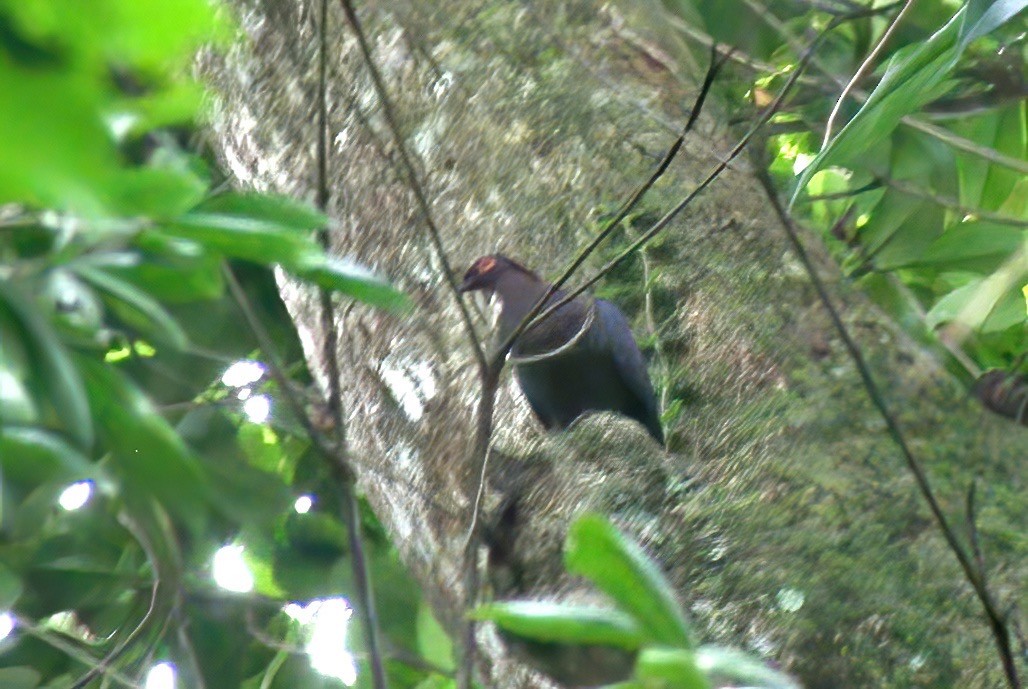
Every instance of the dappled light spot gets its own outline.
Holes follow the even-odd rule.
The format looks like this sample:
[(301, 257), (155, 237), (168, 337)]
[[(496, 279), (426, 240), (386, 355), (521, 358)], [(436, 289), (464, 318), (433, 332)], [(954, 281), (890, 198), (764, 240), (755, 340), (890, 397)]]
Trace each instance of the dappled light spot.
[(249, 360), (241, 360), (232, 364), (223, 374), (221, 380), (225, 386), (237, 388), (244, 387), (256, 382), (264, 375), (266, 368), (261, 362)]
[(245, 400), (243, 406), (243, 410), (250, 422), (257, 424), (262, 424), (269, 418), (271, 409), (271, 403), (270, 398), (266, 395), (256, 395)]
[(8, 637), (13, 631), (16, 625), (14, 616), (9, 612), (6, 611), (0, 614), (0, 641), (2, 641)]
[(226, 590), (239, 593), (246, 593), (252, 591), (254, 587), (254, 577), (243, 557), (244, 547), (236, 545), (228, 545), (221, 548), (215, 553), (213, 564), (213, 576), (216, 584)]
[(412, 421), (419, 421), (424, 413), (425, 403), (435, 397), (438, 387), (431, 366), (426, 362), (407, 363), (387, 359), (382, 365), (381, 376), (394, 398), (398, 402), (406, 416)]
[(796, 589), (788, 588), (784, 588), (778, 591), (776, 598), (779, 608), (786, 612), (796, 612), (802, 607), (805, 601), (805, 596), (803, 592)]
[(302, 495), (295, 500), (294, 509), (298, 514), (305, 514), (309, 512), (313, 505), (313, 498), (309, 495)]
[(89, 500), (93, 491), (93, 481), (86, 480), (74, 483), (67, 487), (61, 494), (58, 499), (60, 506), (67, 511), (77, 510), (84, 506)]
[(312, 600), (305, 605), (294, 603), (288, 604), (282, 609), (288, 616), (304, 626), (305, 649), (309, 657), (312, 668), (324, 676), (337, 678), (347, 686), (355, 684), (357, 676), (356, 664), (352, 654), (346, 650), (346, 635), (353, 612), (345, 598), (333, 598)]
[(162, 662), (153, 666), (148, 673), (144, 687), (146, 689), (175, 689), (176, 685), (176, 669), (174, 664), (169, 662)]

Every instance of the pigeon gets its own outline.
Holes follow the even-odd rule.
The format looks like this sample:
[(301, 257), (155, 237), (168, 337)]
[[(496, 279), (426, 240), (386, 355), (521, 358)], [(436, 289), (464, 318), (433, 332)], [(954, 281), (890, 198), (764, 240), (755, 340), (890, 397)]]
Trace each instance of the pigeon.
[[(663, 444), (663, 431), (660, 423), (656, 399), (645, 362), (625, 317), (617, 306), (603, 299), (590, 300), (579, 296), (521, 334), (514, 342), (509, 357), (517, 381), (535, 415), (547, 431), (564, 429), (587, 412), (612, 411), (639, 421), (657, 442)], [(466, 273), (459, 288), (460, 292), (485, 291), (499, 298), (501, 304), (498, 338), (502, 343), (513, 332), (538, 300), (552, 287), (534, 272), (505, 256), (495, 254), (477, 258)], [(559, 289), (547, 300), (547, 307), (562, 300), (567, 294)]]

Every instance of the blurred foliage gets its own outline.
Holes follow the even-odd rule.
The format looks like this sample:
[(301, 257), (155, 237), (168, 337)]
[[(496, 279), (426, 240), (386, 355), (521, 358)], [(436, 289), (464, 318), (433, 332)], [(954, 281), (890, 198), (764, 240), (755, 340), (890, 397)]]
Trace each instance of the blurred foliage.
[[(314, 235), (328, 220), (310, 206), (279, 197), (230, 191), (198, 149), (203, 88), (190, 75), (197, 48), (225, 43), (234, 31), (223, 10), (201, 0), (170, 3), (105, 0), (84, 9), (70, 2), (0, 1), (0, 75), (5, 95), (0, 121), (0, 353), (0, 615), (6, 628), (0, 643), (0, 687), (139, 686), (156, 661), (172, 661), (180, 686), (253, 687), (332, 686), (340, 681), (322, 675), (314, 648), (323, 600), (352, 594), (348, 540), (334, 480), (263, 365), (242, 382), (217, 382), (233, 362), (272, 354), (285, 365), (293, 395), (308, 405), (306, 368), (270, 269), (275, 266), (346, 297), (397, 311), (407, 299), (367, 269), (325, 255)], [(424, 646), (443, 667), (448, 646), (368, 509), (364, 509), (369, 553), (391, 648), (415, 660)], [(235, 577), (236, 594), (213, 582), (212, 557), (224, 545), (235, 545), (252, 579)], [(271, 335), (278, 352), (260, 352), (241, 307), (226, 290), (227, 268), (243, 286), (248, 306)], [(319, 651), (339, 660), (364, 651), (359, 632), (346, 639), (338, 631)], [(433, 673), (390, 659), (397, 686), (413, 686)], [(293, 508), (302, 494), (311, 497), (307, 513)]]
[(666, 0), (666, 4), (679, 19), (738, 49), (760, 67), (744, 89), (753, 102), (762, 105), (794, 68), (802, 48), (834, 18), (856, 13), (824, 39), (798, 89), (775, 117), (768, 143), (771, 170), (793, 201), (793, 212), (821, 232), (846, 272), (919, 341), (935, 349), (949, 370), (968, 384), (982, 371), (995, 368), (1028, 374), (1028, 161), (1028, 118), (1024, 16), (1028, 1), (973, 0), (961, 4), (937, 1), (915, 3), (845, 101), (826, 140), (826, 123), (845, 82), (858, 70), (900, 9), (897, 3), (731, 3), (733, 11), (717, 0)]
[(639, 546), (619, 532), (605, 517), (584, 513), (571, 526), (565, 548), (565, 561), (569, 571), (585, 577), (615, 603), (616, 609), (527, 601), (502, 602), (480, 607), (475, 616), (495, 622), (510, 644), (567, 687), (613, 685), (625, 689), (709, 689), (713, 684), (752, 687), (756, 689), (795, 689), (795, 681), (741, 651), (712, 645), (698, 645), (695, 634), (677, 600), (671, 584)]

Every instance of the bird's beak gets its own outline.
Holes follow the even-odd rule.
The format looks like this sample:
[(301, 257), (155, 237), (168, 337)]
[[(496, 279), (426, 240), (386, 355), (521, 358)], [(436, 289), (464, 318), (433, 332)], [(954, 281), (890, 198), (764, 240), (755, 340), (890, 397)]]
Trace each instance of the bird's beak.
[(475, 290), (474, 279), (473, 277), (465, 276), (462, 282), (458, 288), (458, 292), (462, 293), (466, 293)]

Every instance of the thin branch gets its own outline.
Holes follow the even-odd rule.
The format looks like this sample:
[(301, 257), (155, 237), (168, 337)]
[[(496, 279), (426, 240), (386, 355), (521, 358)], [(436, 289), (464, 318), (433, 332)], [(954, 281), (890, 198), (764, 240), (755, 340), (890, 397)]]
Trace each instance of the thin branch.
[(70, 686), (70, 689), (81, 689), (90, 683), (93, 679), (102, 674), (106, 674), (109, 667), (135, 643), (156, 616), (159, 596), (165, 586), (153, 545), (143, 528), (139, 527), (132, 519), (123, 517), (122, 521), (140, 544), (151, 563), (154, 571), (150, 598), (146, 612), (137, 624), (121, 642)]
[[(16, 626), (35, 638), (82, 664), (96, 666), (100, 661), (94, 658), (86, 652), (63, 638), (63, 635), (54, 633), (24, 616), (15, 616)], [(100, 673), (105, 677), (123, 686), (132, 689), (143, 689), (140, 684), (113, 668), (105, 666)]]
[[(361, 533), (362, 524), (355, 488), (356, 476), (347, 457), (346, 421), (342, 401), (341, 374), (338, 363), (338, 332), (331, 292), (319, 287), (321, 326), (324, 337), (322, 357), (327, 368), (329, 393), (328, 407), (333, 423), (337, 452), (334, 461), (325, 456), (331, 465), (339, 468), (335, 473), (341, 496), (342, 520), (347, 529), (351, 556), (351, 566), (362, 625), (369, 652), (373, 686), (377, 689), (385, 689), (388, 684), (382, 656), (378, 618), (369, 570)], [(327, 212), (329, 199), (328, 163), (327, 67), (328, 45), (327, 36), (328, 14), (328, 0), (322, 0), (320, 4), (317, 109), (317, 207), (323, 212)], [(327, 227), (318, 234), (324, 251), (330, 251), (330, 238)]]
[[(996, 164), (1028, 175), (1028, 161), (1005, 155), (993, 149), (978, 144), (945, 129), (918, 119), (912, 115), (906, 115), (899, 121), (904, 125), (922, 132), (955, 148), (990, 161)], [(747, 5), (786, 41), (795, 52), (799, 53), (798, 41), (780, 19), (755, 0), (745, 0)], [(815, 58), (810, 62), (822, 75), (840, 87), (844, 86), (844, 82), (831, 71), (821, 60)], [(883, 10), (890, 9), (891, 5), (875, 8), (869, 8), (866, 12), (853, 14), (846, 18), (854, 18), (879, 13)], [(866, 92), (854, 88), (849, 95), (861, 103), (866, 102), (869, 96)]]
[(473, 353), (480, 370), (484, 371), (488, 366), (484, 349), (474, 327), (468, 310), (459, 292), (457, 279), (449, 262), (439, 229), (433, 217), (430, 205), (402, 136), (384, 81), (373, 59), (368, 41), (353, 7), (352, 0), (340, 0), (347, 20), (354, 32), (367, 69), (371, 77), (382, 108), (384, 118), (391, 133), (405, 173), (408, 185), (414, 194), (418, 208), (427, 229), (438, 260), (442, 266), (445, 278), (451, 293), (458, 306), (467, 334), (473, 345)]
[[(246, 294), (228, 265), (223, 263), (223, 269), (229, 289), (260, 346), (272, 377), (277, 383), (294, 414), (319, 453), (327, 462), (342, 492), (342, 520), (347, 529), (356, 589), (356, 599), (370, 651), (372, 638), (377, 638), (377, 618), (367, 573), (367, 561), (361, 537), (361, 523), (353, 490), (353, 471), (341, 448), (336, 448), (314, 425), (303, 403), (297, 395), (284, 372), (275, 350), (273, 341), (266, 329), (257, 317)], [(375, 684), (376, 689), (383, 689), (386, 685)], [(378, 680), (372, 663), (373, 679)], [(382, 658), (380, 654), (371, 658)], [(381, 678), (384, 683), (384, 669)]]
[(1006, 677), (1011, 689), (1020, 689), (1021, 685), (1018, 676), (1005, 617), (999, 610), (976, 567), (957, 537), (933, 492), (925, 470), (910, 449), (896, 419), (891, 412), (864, 359), (861, 351), (845, 325), (814, 265), (800, 240), (797, 226), (782, 204), (763, 165), (758, 165), (757, 178), (765, 188), (766, 194), (810, 280), (854, 363), (869, 397), (883, 419), (890, 437), (899, 449), (918, 487), (949, 547), (954, 554), (967, 580), (971, 585), (983, 608), (996, 643)]
[(825, 29), (812, 41), (775, 99), (764, 111), (750, 129), (733, 148), (725, 159), (718, 163), (697, 187), (662, 217), (641, 236), (584, 283), (534, 318), (532, 324), (540, 322), (584, 292), (614, 268), (650, 241), (658, 234), (708, 186), (721, 175), (768, 121), (780, 109), (785, 98), (797, 81), (823, 39), (835, 28), (845, 20), (833, 19)]
[[(563, 274), (538, 301), (507, 338), (494, 350), (480, 376), (481, 390), (476, 417), (476, 430), (471, 460), (472, 470), (469, 475), (468, 495), (474, 495), (472, 515), (465, 547), (464, 580), (466, 607), (470, 609), (476, 603), (479, 585), (478, 553), (481, 543), (480, 498), (484, 491), (488, 454), (492, 429), (495, 398), (500, 376), (507, 354), (514, 342), (562, 284), (567, 281), (604, 239), (610, 235), (653, 185), (664, 173), (682, 146), (685, 136), (696, 122), (710, 87), (727, 57), (718, 58), (716, 45), (712, 50), (711, 64), (687, 124), (650, 177), (642, 184), (594, 239), (581, 250)], [(475, 642), (475, 620), (467, 619), (461, 639), (463, 653), (457, 676), (457, 686), (461, 689), (471, 688), (476, 647)]]
[(954, 211), (963, 216), (969, 216), (992, 223), (1024, 228), (1028, 228), (1028, 220), (986, 210), (964, 206), (957, 200), (946, 196), (940, 195), (901, 180), (885, 177), (876, 177), (876, 181), (907, 195), (930, 201), (940, 206)]
[[(649, 178), (637, 189), (592, 241), (580, 250), (572, 262), (526, 315), (518, 325), (497, 348), (493, 358), (505, 357), (513, 343), (530, 325), (542, 320), (556, 308), (551, 307), (544, 316), (537, 317), (547, 301), (565, 284), (602, 242), (606, 240), (619, 226), (624, 219), (666, 171), (684, 143), (684, 139), (697, 120), (711, 86), (720, 70), (733, 53), (733, 49), (728, 49), (724, 55), (719, 57), (718, 47), (715, 43), (711, 48), (711, 62), (696, 101), (686, 125)], [(571, 300), (567, 298), (561, 305)]]
[(826, 148), (830, 141), (834, 122), (844, 102), (857, 83), (865, 76), (902, 20), (917, 0), (907, 0), (903, 6), (888, 26), (873, 49), (869, 52), (852, 77), (846, 84), (835, 103), (826, 122), (824, 138), (822, 144), (822, 151)]

